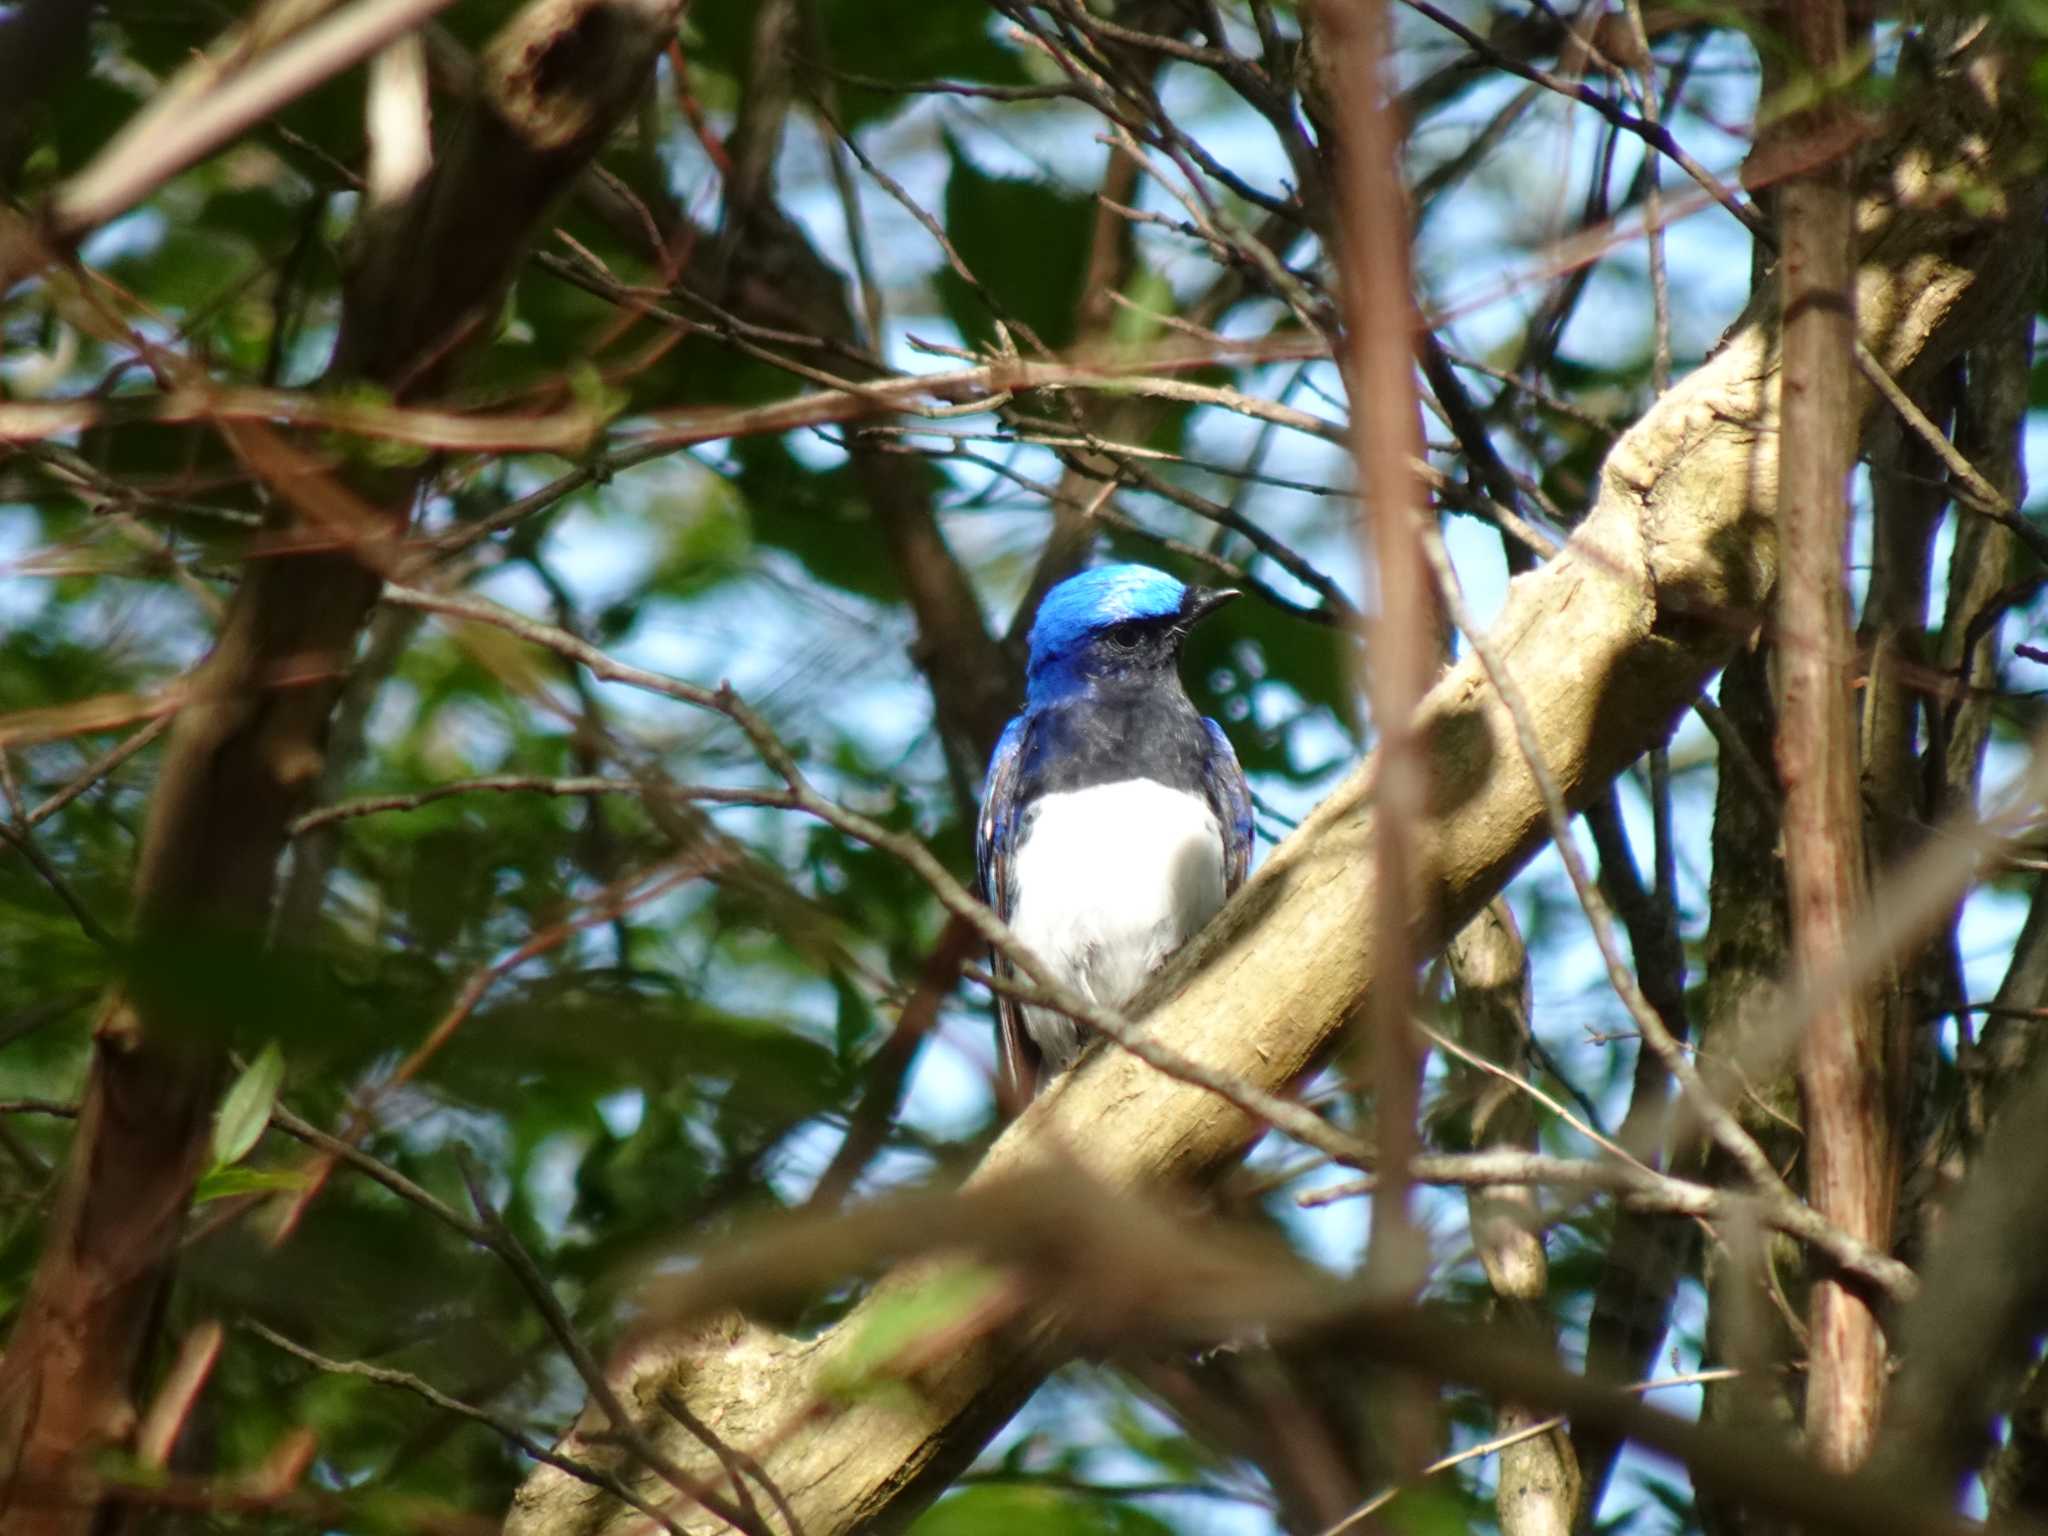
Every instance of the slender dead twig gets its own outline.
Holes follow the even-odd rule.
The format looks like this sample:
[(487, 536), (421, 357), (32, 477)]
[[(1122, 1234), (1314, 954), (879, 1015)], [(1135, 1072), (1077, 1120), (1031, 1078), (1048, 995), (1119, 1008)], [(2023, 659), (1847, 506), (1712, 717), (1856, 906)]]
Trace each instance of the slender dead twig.
[(489, 1249), (503, 1261), (526, 1294), (608, 1420), (609, 1431), (625, 1449), (678, 1492), (749, 1536), (774, 1536), (755, 1513), (740, 1509), (704, 1482), (689, 1475), (651, 1441), (625, 1407), (537, 1264), (505, 1223), (485, 1190), (483, 1172), (465, 1146), (457, 1146), (455, 1156)]
[(343, 1361), (324, 1356), (249, 1317), (238, 1324), (241, 1329), (326, 1374), (355, 1377), (410, 1392), (439, 1409), (485, 1426), (532, 1460), (557, 1468), (579, 1481), (609, 1493), (674, 1536), (685, 1536), (682, 1528), (669, 1513), (639, 1496), (625, 1481), (610, 1472), (554, 1451), (504, 1415), (449, 1395), (413, 1373), (359, 1361)]

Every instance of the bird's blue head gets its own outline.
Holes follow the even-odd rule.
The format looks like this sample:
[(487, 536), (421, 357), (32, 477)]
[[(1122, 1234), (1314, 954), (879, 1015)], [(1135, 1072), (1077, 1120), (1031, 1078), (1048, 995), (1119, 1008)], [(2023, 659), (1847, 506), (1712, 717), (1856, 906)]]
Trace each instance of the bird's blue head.
[(1234, 591), (1189, 586), (1156, 569), (1136, 564), (1117, 564), (1085, 572), (1054, 586), (1042, 600), (1028, 639), (1027, 697), (1031, 703), (1042, 703), (1107, 679), (1146, 679), (1161, 673), (1174, 677), (1181, 643), (1194, 623), (1239, 594)]

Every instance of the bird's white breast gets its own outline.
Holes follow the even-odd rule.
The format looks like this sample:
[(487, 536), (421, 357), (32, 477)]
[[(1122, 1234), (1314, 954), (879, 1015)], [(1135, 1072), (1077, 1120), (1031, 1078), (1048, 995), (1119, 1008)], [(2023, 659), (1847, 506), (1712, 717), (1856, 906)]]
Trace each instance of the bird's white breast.
[[(1225, 898), (1224, 843), (1219, 823), (1204, 799), (1150, 780), (1137, 779), (1041, 796), (1028, 813), (1010, 869), (1011, 925), (1020, 938), (1066, 982), (1105, 1007), (1121, 1007), (1158, 964), (1203, 926)], [(1061, 1015), (1027, 1006), (1024, 1023), (1053, 1071), (1063, 1068), (1079, 1050), (1079, 1028)]]

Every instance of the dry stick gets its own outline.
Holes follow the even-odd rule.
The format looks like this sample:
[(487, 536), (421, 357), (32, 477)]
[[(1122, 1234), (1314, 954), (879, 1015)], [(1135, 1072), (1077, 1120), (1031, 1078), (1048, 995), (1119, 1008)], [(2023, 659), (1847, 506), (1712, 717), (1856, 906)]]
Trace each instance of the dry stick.
[[(1467, 1189), (1489, 1185), (1532, 1185), (1612, 1194), (1630, 1209), (1708, 1221), (1742, 1221), (1760, 1224), (1804, 1242), (1846, 1274), (1852, 1274), (1897, 1304), (1913, 1301), (1920, 1293), (1920, 1280), (1910, 1267), (1833, 1228), (1801, 1201), (1775, 1202), (1767, 1195), (1743, 1194), (1614, 1161), (1593, 1161), (1511, 1149), (1459, 1154), (1422, 1153), (1411, 1165), (1410, 1174), (1416, 1184)], [(1368, 1177), (1305, 1192), (1296, 1198), (1301, 1208), (1313, 1208), (1373, 1193), (1377, 1180)]]
[[(1410, 1168), (1417, 1183), (1474, 1189), (1491, 1184), (1522, 1184), (1614, 1194), (1626, 1209), (1642, 1213), (1681, 1216), (1707, 1222), (1728, 1218), (1767, 1225), (1794, 1237), (1832, 1233), (1813, 1242), (1847, 1273), (1854, 1274), (1895, 1303), (1914, 1298), (1919, 1283), (1912, 1269), (1832, 1230), (1805, 1204), (1757, 1209), (1757, 1201), (1658, 1171), (1574, 1116), (1532, 1083), (1425, 1027), (1424, 1032), (1443, 1049), (1496, 1076), (1541, 1103), (1617, 1159), (1614, 1163), (1572, 1160), (1496, 1147), (1477, 1154), (1421, 1155)], [(1369, 1178), (1306, 1191), (1295, 1198), (1302, 1208), (1312, 1208), (1371, 1193), (1376, 1181)], [(1562, 1210), (1546, 1213), (1545, 1222), (1561, 1219)]]
[(2018, 514), (2010, 499), (2003, 495), (1911, 398), (1858, 338), (1855, 343), (1855, 360), (1859, 368), (1906, 425), (1923, 440), (1960, 484), (1959, 495), (1975, 509), (2014, 533), (2037, 558), (2048, 564), (2048, 533)]
[[(1444, 1456), (1419, 1470), (1418, 1480), (1510, 1448), (1564, 1426), (1569, 1421), (1565, 1415), (1556, 1415)], [(1717, 1368), (1629, 1384), (1617, 1390), (1632, 1394), (1645, 1394), (1651, 1391), (1680, 1386), (1700, 1385), (1735, 1379), (1742, 1374), (1737, 1369)], [(1390, 1503), (1409, 1485), (1399, 1483), (1381, 1492), (1323, 1531), (1319, 1536), (1340, 1536)]]
[(1184, 159), (1167, 148), (1186, 185), (1163, 173), (1128, 130), (1118, 126), (1104, 141), (1119, 147), (1185, 210), (1189, 220), (1181, 230), (1208, 245), (1222, 264), (1240, 261), (1289, 307), (1308, 335), (1320, 334), (1327, 328), (1322, 322), (1324, 308), (1267, 241), (1242, 230), (1212, 200)]
[(1504, 1081), (1544, 1106), (1574, 1130), (1612, 1156), (1647, 1173), (1656, 1174), (1655, 1170), (1622, 1145), (1603, 1135), (1594, 1127), (1574, 1114), (1541, 1088), (1505, 1067), (1463, 1046), (1433, 1028), (1417, 1025), (1421, 1032), (1441, 1049), (1480, 1071)]
[(838, 144), (850, 151), (866, 174), (919, 223), (938, 248), (951, 269), (985, 307), (1000, 331), (1016, 331), (1034, 350), (1048, 357), (1054, 355), (1031, 327), (1012, 316), (987, 289), (958, 252), (942, 223), (916, 201), (907, 189), (881, 169), (821, 102), (817, 107)]
[(485, 1426), (529, 1458), (561, 1470), (577, 1480), (607, 1492), (662, 1527), (673, 1536), (685, 1536), (682, 1528), (668, 1513), (637, 1495), (625, 1481), (610, 1472), (561, 1454), (531, 1436), (515, 1422), (488, 1409), (448, 1395), (412, 1373), (358, 1361), (342, 1361), (323, 1356), (252, 1319), (245, 1319), (237, 1326), (316, 1369), (329, 1374), (356, 1377), (412, 1392), (437, 1408)]
[(30, 829), (55, 815), (168, 730), (173, 717), (162, 714), (90, 762), (77, 776), (32, 809), (24, 824)]
[[(1351, 402), (1351, 448), (1371, 503), (1366, 558), (1376, 577), (1378, 606), (1372, 629), (1371, 698), (1380, 751), (1372, 944), (1381, 977), (1369, 1004), (1381, 1189), (1377, 1195), (1365, 1269), (1369, 1288), (1384, 1298), (1414, 1295), (1427, 1275), (1427, 1243), (1415, 1221), (1406, 1185), (1408, 1166), (1418, 1147), (1416, 1125), (1423, 1054), (1411, 1023), (1416, 943), (1411, 914), (1431, 875), (1417, 864), (1412, 830), (1425, 820), (1427, 787), (1414, 718), (1434, 655), (1427, 577), (1417, 547), (1423, 502), (1409, 466), (1422, 452), (1413, 358), (1416, 324), (1410, 279), (1407, 227), (1395, 165), (1396, 141), (1381, 90), (1387, 19), (1381, 6), (1329, 2), (1315, 11), (1337, 96), (1345, 103), (1337, 128), (1336, 173), (1341, 303), (1350, 354), (1344, 375)], [(1403, 1403), (1399, 1457), (1404, 1465), (1421, 1464), (1425, 1433), (1418, 1400)]]
[[(1855, 348), (1853, 201), (1845, 162), (1839, 155), (1788, 178), (1781, 188), (1782, 422), (1778, 437), (1781, 570), (1777, 591), (1778, 762), (1785, 791), (1783, 833), (1795, 968), (1818, 975), (1847, 954), (1866, 886), (1855, 717), (1850, 692), (1850, 634), (1844, 576), (1848, 515), (1846, 484), (1857, 454), (1859, 421), (1849, 364)], [(1881, 1033), (1865, 988), (1848, 986), (1808, 1020), (1800, 1060), (1809, 1197), (1821, 1215), (1876, 1247), (1888, 1244), (1893, 1178)], [(1825, 1465), (1845, 1470), (1862, 1460), (1876, 1431), (1886, 1372), (1883, 1336), (1869, 1302), (1825, 1275), (1817, 1281), (1809, 1311), (1810, 1354), (1805, 1426), (1808, 1446)], [(1780, 11), (1807, 76), (1822, 83), (1837, 78), (1850, 52), (1842, 0), (1803, 0)], [(1780, 131), (1825, 139), (1845, 114), (1832, 92)]]
[(590, 464), (571, 470), (532, 492), (471, 523), (461, 524), (431, 542), (434, 554), (443, 562), (484, 538), (548, 509), (588, 485), (607, 483), (614, 474), (680, 451), (678, 446), (657, 444), (600, 453)]
[(564, 630), (523, 616), (488, 599), (437, 592), (387, 583), (382, 592), (382, 601), (401, 607), (492, 625), (581, 664), (601, 681), (620, 683), (697, 707), (722, 712), (716, 692), (619, 661)]
[(46, 234), (56, 243), (68, 243), (133, 206), (136, 202), (282, 105), (412, 30), (448, 4), (450, 0), (365, 0), (311, 27), (269, 51), (195, 101), (181, 103), (176, 112), (153, 113), (147, 108), (92, 162), (59, 188), (53, 199)]
[(774, 1536), (757, 1517), (743, 1511), (698, 1479), (692, 1478), (651, 1442), (621, 1402), (601, 1366), (588, 1349), (544, 1274), (503, 1220), (484, 1188), (482, 1171), (465, 1145), (454, 1148), (458, 1165), (490, 1249), (507, 1265), (608, 1420), (610, 1431), (627, 1450), (681, 1494), (750, 1536)]
[[(375, 795), (325, 806), (296, 818), (287, 829), (293, 839), (329, 824), (376, 814), (412, 811), (447, 798), (475, 793), (534, 793), (562, 797), (631, 796), (644, 799), (651, 787), (643, 780), (597, 776), (561, 777), (526, 775), (488, 775), (470, 779), (446, 782), (418, 791)], [(664, 797), (687, 802), (762, 808), (791, 809), (792, 803), (786, 793), (698, 785), (668, 785), (657, 788)]]
[(757, 1508), (747, 1488), (747, 1479), (751, 1477), (762, 1484), (782, 1516), (792, 1536), (802, 1536), (801, 1522), (778, 1486), (767, 1477), (756, 1456), (733, 1449), (693, 1413), (673, 1388), (665, 1387), (658, 1392), (658, 1400), (664, 1411), (711, 1452), (725, 1471), (737, 1497), (750, 1514), (757, 1514)]
[[(866, 382), (818, 369), (718, 330), (720, 341), (820, 387), (819, 392), (742, 408), (690, 407), (647, 413), (586, 477), (692, 444), (896, 413), (939, 419), (990, 411), (1016, 391), (1090, 388), (1221, 405), (1342, 442), (1343, 430), (1329, 421), (1236, 391), (1159, 376), (1221, 364), (1300, 361), (1328, 355), (1320, 337), (1283, 336), (1266, 340), (1170, 347), (1139, 357), (1101, 353), (1029, 361), (1010, 356), (975, 366), (920, 375), (891, 374)], [(605, 425), (599, 412), (578, 406), (541, 413), (466, 411), (362, 402), (304, 390), (222, 386), (195, 377), (158, 393), (102, 400), (0, 401), (0, 443), (36, 442), (101, 425), (263, 422), (316, 428), (425, 447), (473, 451), (583, 453)], [(637, 303), (639, 311), (700, 332), (706, 328)], [(611, 283), (602, 295), (623, 302), (631, 292)]]

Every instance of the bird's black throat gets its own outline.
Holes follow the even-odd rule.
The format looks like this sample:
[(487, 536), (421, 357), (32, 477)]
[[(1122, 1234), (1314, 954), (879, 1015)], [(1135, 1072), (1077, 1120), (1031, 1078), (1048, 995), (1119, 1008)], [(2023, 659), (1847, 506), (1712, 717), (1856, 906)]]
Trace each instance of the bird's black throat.
[(1041, 794), (1065, 792), (1142, 777), (1205, 798), (1205, 764), (1213, 747), (1200, 716), (1173, 673), (1100, 682), (1070, 698), (1036, 708), (1027, 717), (1020, 766), (1019, 801), (1024, 804)]

